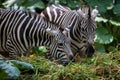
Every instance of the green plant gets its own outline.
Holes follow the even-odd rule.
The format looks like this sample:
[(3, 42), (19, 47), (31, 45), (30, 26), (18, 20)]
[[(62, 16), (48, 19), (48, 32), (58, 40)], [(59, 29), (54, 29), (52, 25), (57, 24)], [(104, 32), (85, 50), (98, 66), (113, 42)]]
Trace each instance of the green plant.
[(4, 79), (8, 77), (13, 78), (11, 79), (15, 79), (19, 77), (20, 75), (20, 69), (25, 69), (26, 70), (35, 68), (32, 66), (34, 65), (32, 65), (28, 63), (23, 62), (15, 60), (7, 60), (5, 61), (4, 59), (0, 58), (0, 79)]

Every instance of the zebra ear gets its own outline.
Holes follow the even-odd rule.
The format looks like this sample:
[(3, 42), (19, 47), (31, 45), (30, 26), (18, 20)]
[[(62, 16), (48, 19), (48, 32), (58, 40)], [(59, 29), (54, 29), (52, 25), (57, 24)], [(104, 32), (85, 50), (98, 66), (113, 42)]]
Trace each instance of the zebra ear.
[(80, 14), (81, 15), (83, 16), (81, 17), (85, 17), (86, 14), (83, 12), (82, 11), (80, 7), (78, 10), (78, 11)]
[(79, 12), (81, 16), (85, 18), (87, 16), (85, 15), (90, 15), (90, 6), (88, 5), (84, 6), (80, 6), (78, 9), (78, 14)]
[(91, 14), (93, 18), (97, 18), (96, 17), (98, 13), (98, 9), (97, 8), (99, 7), (95, 6), (95, 9), (93, 9)]

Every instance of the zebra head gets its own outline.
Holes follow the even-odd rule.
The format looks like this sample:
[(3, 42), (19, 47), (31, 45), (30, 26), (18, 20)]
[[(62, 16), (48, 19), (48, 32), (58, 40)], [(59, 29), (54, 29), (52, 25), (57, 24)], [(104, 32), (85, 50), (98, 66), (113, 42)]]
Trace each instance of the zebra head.
[(52, 30), (48, 28), (47, 31), (48, 33), (52, 35), (53, 39), (52, 41), (52, 45), (50, 47), (50, 53), (48, 53), (48, 58), (52, 58), (52, 60), (54, 60), (58, 63), (63, 65), (67, 65), (69, 62), (75, 60), (73, 58), (73, 54), (71, 50), (70, 43), (70, 39), (68, 35), (68, 34), (67, 30), (66, 33), (63, 32), (58, 29), (56, 30)]
[(82, 43), (80, 51), (80, 56), (86, 56), (87, 54), (87, 57), (91, 57), (94, 53), (95, 52), (94, 45), (95, 31), (97, 27), (96, 24), (95, 19), (97, 15), (98, 11), (96, 6), (95, 9), (92, 10), (92, 12), (90, 12), (90, 7), (88, 6), (84, 6), (80, 8), (79, 7), (79, 12), (82, 17), (82, 19), (80, 23), (81, 38), (82, 42), (81, 41), (81, 45)]

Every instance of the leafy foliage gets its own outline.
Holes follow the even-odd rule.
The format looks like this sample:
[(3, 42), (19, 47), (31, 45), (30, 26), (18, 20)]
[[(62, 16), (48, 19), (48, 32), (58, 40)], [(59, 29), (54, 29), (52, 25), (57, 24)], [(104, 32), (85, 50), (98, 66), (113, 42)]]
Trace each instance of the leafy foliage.
[(8, 76), (15, 78), (17, 78), (20, 74), (20, 70), (19, 72), (18, 68), (15, 67), (11, 62), (7, 62), (2, 59), (0, 59), (0, 70), (2, 70), (0, 74), (2, 74), (3, 75), (4, 73), (4, 76), (0, 76), (0, 78), (4, 78), (3, 79)]
[(103, 27), (98, 27), (96, 31), (96, 35), (97, 39), (96, 37), (96, 42), (98, 42), (102, 44), (108, 44), (112, 42), (113, 40), (113, 36), (109, 33), (107, 29)]
[(92, 6), (92, 7), (96, 6), (100, 7), (98, 9), (100, 13), (104, 13), (107, 12), (107, 9), (110, 5), (111, 7), (111, 5), (113, 1), (114, 0), (108, 0), (110, 1), (106, 0), (101, 0), (103, 1), (99, 0), (91, 0), (93, 1), (89, 0), (85, 0), (86, 2)]
[(39, 46), (41, 47), (36, 47), (32, 48), (33, 53), (37, 54), (39, 56), (46, 56), (46, 51), (47, 51), (45, 47), (43, 46)]
[[(37, 7), (43, 9), (41, 8), (45, 8), (45, 4), (40, 0), (21, 0), (23, 1), (19, 0), (8, 0), (2, 4), (4, 5), (4, 6), (8, 8), (9, 7), (10, 8), (11, 7), (15, 8), (16, 7), (24, 9), (34, 8)], [(27, 4), (26, 5), (26, 3), (27, 3)], [(18, 6), (15, 6), (16, 5)]]
[(0, 72), (1, 70), (0, 75), (0, 79), (5, 79), (6, 77), (10, 77), (14, 79), (18, 78), (20, 75), (20, 70), (18, 69), (24, 69), (28, 70), (29, 69), (33, 69), (33, 65), (32, 65), (28, 63), (23, 62), (15, 60), (8, 60), (6, 61), (1, 58), (0, 59)]
[(120, 4), (116, 4), (113, 10), (114, 14), (120, 15)]
[(27, 79), (42, 80), (87, 80), (85, 79), (92, 80), (98, 80), (102, 78), (102, 79), (107, 80), (114, 79), (112, 80), (117, 80), (117, 79), (119, 80), (120, 74), (119, 75), (120, 71), (119, 73), (120, 67), (119, 68), (120, 64), (120, 60), (119, 58), (120, 52), (115, 52), (117, 53), (103, 54), (102, 55), (96, 54), (98, 56), (91, 57), (93, 58), (76, 58), (76, 60), (77, 62), (77, 59), (80, 59), (80, 61), (78, 60), (78, 62), (72, 63), (70, 63), (65, 67), (61, 65), (59, 65), (56, 63), (52, 62), (48, 60), (43, 57), (39, 56), (35, 56), (32, 58), (23, 56), (21, 59), (23, 61), (29, 62), (33, 64), (35, 67), (35, 73), (32, 74), (32, 78), (31, 75), (25, 74), (26, 75), (21, 74), (21, 78), (23, 79)]
[(22, 69), (33, 69), (34, 68), (33, 65), (28, 63), (15, 60), (9, 60), (9, 62), (12, 62), (17, 68)]
[[(19, 67), (17, 68), (19, 70), (21, 65), (24, 66), (25, 70), (28, 70), (25, 68), (33, 69), (33, 66), (29, 65), (31, 64), (27, 64), (30, 63), (34, 65), (34, 69), (35, 72), (32, 73), (31, 72), (27, 72), (27, 74), (20, 73), (19, 77), (14, 77), (13, 75), (12, 80), (13, 78), (18, 79), (20, 79), (29, 80), (27, 79), (34, 80), (32, 79), (37, 80), (87, 80), (85, 79), (92, 80), (98, 80), (102, 78), (102, 79), (107, 80), (113, 79), (114, 80), (119, 80), (120, 74), (119, 75), (120, 65), (120, 60), (119, 58), (120, 52), (115, 52), (117, 53), (104, 54), (100, 55), (96, 53), (96, 56), (95, 56), (91, 58), (76, 58), (76, 61), (78, 61), (74, 63), (70, 63), (65, 67), (56, 63), (52, 62), (48, 60), (43, 57), (39, 56), (29, 57), (23, 56), (21, 57), (21, 61), (29, 62), (26, 64), (24, 62), (20, 62), (15, 60), (5, 61), (2, 58), (0, 61), (0, 72), (1, 70), (0, 77), (1, 80), (4, 75), (4, 78), (7, 77), (8, 73), (6, 73), (1, 67), (1, 63), (2, 64), (6, 63), (11, 65), (16, 68), (16, 63)], [(10, 67), (8, 65), (4, 65), (4, 68), (4, 69), (8, 70), (5, 68), (6, 66)], [(16, 72), (13, 74), (17, 75), (18, 72), (14, 71)], [(12, 72), (8, 72), (11, 73), (13, 73), (13, 67), (11, 71)], [(11, 69), (11, 66), (10, 68), (7, 69)], [(30, 76), (30, 73), (32, 74)], [(14, 69), (15, 70), (17, 69)]]

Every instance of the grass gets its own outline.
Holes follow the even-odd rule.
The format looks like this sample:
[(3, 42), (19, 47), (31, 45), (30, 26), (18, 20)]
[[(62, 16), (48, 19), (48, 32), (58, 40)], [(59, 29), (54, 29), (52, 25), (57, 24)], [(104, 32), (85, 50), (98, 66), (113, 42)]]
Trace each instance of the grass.
[(21, 60), (25, 62), (27, 62), (33, 64), (35, 68), (34, 69), (32, 73), (24, 70), (24, 74), (23, 71), (20, 76), (21, 79), (24, 80), (29, 80), (27, 79), (32, 80), (101, 80), (99, 79), (104, 80), (119, 80), (120, 76), (120, 52), (115, 52), (117, 53), (113, 53), (98, 55), (91, 58), (87, 58), (83, 59), (79, 58), (76, 58), (76, 62), (72, 63), (72, 62), (65, 67), (56, 63), (52, 62), (48, 60), (43, 57), (39, 56), (25, 57), (26, 56), (21, 57)]

